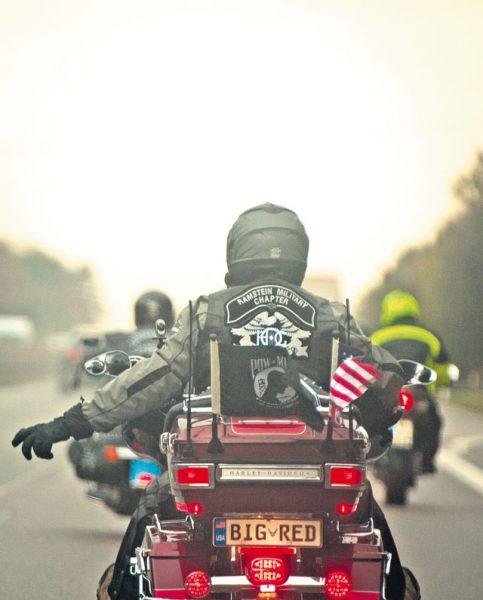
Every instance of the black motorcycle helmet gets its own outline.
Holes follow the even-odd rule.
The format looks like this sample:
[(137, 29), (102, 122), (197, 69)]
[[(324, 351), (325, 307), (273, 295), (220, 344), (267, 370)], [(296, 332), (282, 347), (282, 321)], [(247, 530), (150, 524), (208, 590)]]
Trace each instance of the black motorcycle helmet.
[(301, 285), (306, 272), (309, 243), (305, 228), (294, 211), (271, 203), (266, 203), (249, 209), (240, 215), (233, 225), (228, 235), (227, 242), (227, 260), (228, 272), (225, 280), (228, 285), (243, 285), (262, 277), (276, 277), (296, 285)]
[(170, 299), (165, 293), (157, 291), (149, 291), (142, 294), (137, 300), (134, 306), (135, 322), (136, 328), (145, 327), (154, 327), (155, 321), (160, 318), (164, 319), (167, 331), (171, 328), (174, 322), (174, 313), (172, 303)]

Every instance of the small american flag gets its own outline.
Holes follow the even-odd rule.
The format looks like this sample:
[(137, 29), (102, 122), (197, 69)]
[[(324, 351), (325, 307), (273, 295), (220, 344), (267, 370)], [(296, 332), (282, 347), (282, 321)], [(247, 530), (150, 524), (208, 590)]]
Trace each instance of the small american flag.
[(346, 359), (338, 366), (333, 375), (330, 386), (330, 408), (332, 423), (342, 425), (341, 411), (352, 402), (364, 394), (371, 385), (378, 379), (382, 378), (383, 374), (374, 366), (360, 361), (353, 357)]

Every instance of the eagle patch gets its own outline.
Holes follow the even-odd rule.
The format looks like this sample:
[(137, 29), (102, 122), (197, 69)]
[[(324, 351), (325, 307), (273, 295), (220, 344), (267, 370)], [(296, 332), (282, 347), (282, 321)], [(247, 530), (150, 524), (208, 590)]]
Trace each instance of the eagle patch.
[(277, 285), (265, 285), (252, 288), (232, 299), (225, 305), (226, 315), (226, 322), (228, 326), (233, 325), (230, 329), (234, 345), (245, 346), (273, 346), (284, 347), (293, 356), (299, 358), (308, 358), (308, 349), (309, 343), (315, 323), (315, 308), (304, 298), (289, 288)]

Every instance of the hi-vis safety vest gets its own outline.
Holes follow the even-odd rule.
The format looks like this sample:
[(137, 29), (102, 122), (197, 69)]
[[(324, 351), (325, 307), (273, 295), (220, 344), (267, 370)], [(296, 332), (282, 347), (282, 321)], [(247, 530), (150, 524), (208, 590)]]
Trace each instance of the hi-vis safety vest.
[(424, 364), (436, 370), (438, 376), (437, 385), (448, 385), (449, 381), (448, 370), (448, 358), (440, 340), (435, 334), (415, 322), (411, 323), (407, 320), (403, 322), (396, 322), (373, 332), (370, 338), (373, 344), (384, 347), (397, 359), (410, 359)]

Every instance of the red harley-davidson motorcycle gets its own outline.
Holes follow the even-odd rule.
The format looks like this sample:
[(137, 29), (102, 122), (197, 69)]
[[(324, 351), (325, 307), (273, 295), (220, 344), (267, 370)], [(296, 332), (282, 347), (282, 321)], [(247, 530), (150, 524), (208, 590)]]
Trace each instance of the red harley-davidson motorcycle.
[(190, 444), (187, 435), (187, 419), (184, 412), (174, 419), (170, 432), (163, 435), (162, 444), (167, 454), (172, 488), (177, 508), (188, 514), (183, 520), (157, 521), (147, 528), (145, 538), (132, 563), (133, 573), (139, 576), (139, 599), (156, 598), (288, 598), (316, 596), (331, 599), (377, 600), (384, 597), (384, 577), (390, 558), (381, 545), (380, 537), (370, 518), (361, 519), (357, 512), (358, 502), (364, 488), (366, 472), (365, 457), (368, 447), (367, 433), (360, 427), (354, 427), (350, 440), (348, 427), (334, 428), (331, 441), (296, 418), (274, 419), (223, 417), (217, 427), (224, 454), (211, 454), (208, 450), (212, 437), (212, 419), (210, 410), (200, 410), (193, 413)]
[(371, 444), (367, 433), (348, 408), (336, 424), (330, 420), (329, 395), (305, 378), (299, 381), (328, 425), (319, 433), (297, 417), (237, 417), (214, 413), (211, 393), (191, 397), (170, 409), (161, 438), (161, 451), (166, 455), (170, 482), (176, 507), (185, 518), (163, 520), (157, 515), (146, 529), (144, 539), (131, 561), (131, 574), (138, 578), (139, 600), (204, 598), (234, 600), (316, 599), (335, 600), (383, 600), (385, 596), (385, 577), (390, 568), (391, 554), (384, 549), (380, 532), (374, 526), (368, 503), (361, 501), (369, 486), (366, 476), (367, 457)]

